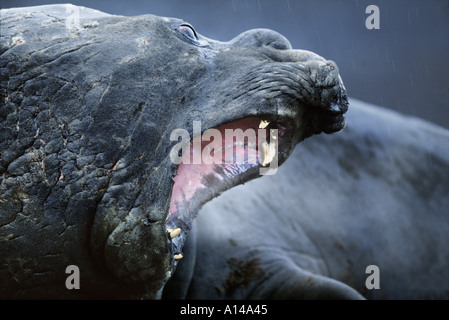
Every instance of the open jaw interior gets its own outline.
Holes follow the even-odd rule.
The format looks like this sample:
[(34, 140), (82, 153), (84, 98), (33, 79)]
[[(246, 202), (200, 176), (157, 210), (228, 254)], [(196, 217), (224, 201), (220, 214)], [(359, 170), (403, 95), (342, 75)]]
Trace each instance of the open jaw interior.
[(277, 167), (279, 155), (285, 148), (282, 143), (288, 133), (287, 125), (272, 121), (265, 120), (257, 117), (250, 117), (221, 125), (213, 129), (204, 131), (200, 137), (196, 136), (191, 139), (189, 145), (185, 148), (187, 152), (180, 152), (181, 161), (178, 166), (177, 174), (174, 178), (169, 213), (166, 223), (167, 231), (172, 242), (175, 261), (182, 258), (182, 248), (193, 221), (202, 205), (216, 197), (226, 190), (250, 180), (260, 175), (262, 170), (266, 170)]

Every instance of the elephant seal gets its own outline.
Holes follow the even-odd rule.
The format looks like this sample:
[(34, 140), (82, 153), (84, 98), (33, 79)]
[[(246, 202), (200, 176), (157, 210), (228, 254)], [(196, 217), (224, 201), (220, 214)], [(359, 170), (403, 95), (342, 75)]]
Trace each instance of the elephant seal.
[(328, 137), (316, 136), (298, 145), (276, 175), (254, 180), (228, 191), (204, 206), (200, 212), (185, 247), (186, 259), (180, 263), (175, 274), (166, 287), (164, 293), (164, 298), (214, 299), (449, 299), (449, 214), (449, 131), (428, 122), (406, 116), (350, 98), (351, 107), (347, 115), (347, 126), (344, 133)]
[[(294, 50), (286, 38), (272, 30), (260, 29), (247, 31), (228, 42), (215, 41), (202, 36), (189, 24), (179, 19), (146, 15), (131, 17), (109, 15), (95, 10), (69, 5), (51, 5), (1, 10), (0, 152), (0, 277), (0, 298), (160, 298), (165, 283), (170, 278), (183, 255), (183, 244), (198, 209), (205, 203), (230, 188), (259, 176), (265, 161), (241, 165), (225, 162), (191, 167), (173, 162), (173, 150), (179, 141), (170, 138), (176, 130), (185, 130), (188, 140), (194, 142), (195, 121), (200, 122), (203, 131), (216, 128), (220, 133), (228, 129), (265, 129), (267, 138), (273, 129), (279, 133), (276, 151), (247, 145), (233, 148), (268, 155), (283, 163), (297, 143), (315, 134), (337, 132), (344, 127), (344, 115), (348, 106), (346, 92), (335, 63), (306, 50)], [(73, 274), (77, 271), (80, 288), (74, 288), (66, 283)]]

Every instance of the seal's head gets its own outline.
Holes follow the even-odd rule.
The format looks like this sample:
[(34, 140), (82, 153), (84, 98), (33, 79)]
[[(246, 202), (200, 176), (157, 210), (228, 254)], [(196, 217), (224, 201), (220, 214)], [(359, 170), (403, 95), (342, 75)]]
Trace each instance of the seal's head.
[[(100, 243), (106, 265), (117, 276), (128, 281), (163, 284), (172, 273), (182, 255), (182, 248), (193, 219), (201, 206), (227, 189), (259, 176), (262, 168), (269, 166), (266, 159), (275, 160), (280, 164), (286, 159), (296, 144), (307, 137), (321, 132), (332, 133), (344, 128), (344, 114), (347, 109), (347, 98), (336, 64), (308, 51), (292, 49), (287, 39), (274, 31), (262, 29), (248, 31), (227, 42), (214, 41), (201, 35), (189, 24), (184, 21), (153, 16), (143, 16), (130, 19), (123, 25), (130, 33), (120, 39), (124, 62), (117, 66), (110, 89), (116, 91), (116, 95), (109, 94), (108, 101), (117, 105), (119, 100), (126, 100), (127, 107), (122, 110), (138, 109), (139, 121), (129, 133), (129, 143), (118, 160), (120, 170), (113, 173), (121, 178), (116, 189), (109, 188), (98, 208), (92, 233), (94, 244)], [(221, 138), (202, 136), (200, 155), (204, 155), (208, 142), (217, 139), (219, 143), (211, 154), (217, 162), (205, 163), (204, 158), (195, 163), (195, 155), (190, 153), (190, 162), (185, 158), (177, 164), (170, 155), (175, 150), (181, 152), (192, 151), (199, 133), (205, 133), (214, 127)], [(256, 134), (256, 143), (246, 142), (225, 144), (226, 129), (253, 130)], [(226, 148), (233, 148), (233, 160), (240, 154), (247, 154), (247, 161), (239, 164), (224, 160)], [(175, 148), (185, 136), (173, 132), (185, 132), (190, 144), (188, 148)], [(270, 129), (277, 130), (279, 140), (274, 150)], [(260, 137), (260, 130), (265, 130), (264, 138)]]
[[(277, 165), (285, 161), (296, 144), (307, 137), (321, 132), (332, 133), (341, 130), (345, 124), (343, 115), (348, 107), (346, 92), (335, 63), (309, 51), (292, 49), (288, 40), (278, 33), (265, 29), (247, 31), (228, 42), (218, 42), (201, 36), (189, 23), (175, 19), (161, 19), (162, 26), (170, 36), (163, 37), (165, 41), (170, 42), (170, 50), (164, 54), (171, 57), (169, 65), (176, 65), (172, 79), (185, 85), (173, 94), (179, 100), (171, 104), (173, 112), (170, 129), (187, 128), (190, 145), (180, 151), (186, 153), (180, 164), (176, 163), (169, 208), (165, 223), (173, 265), (182, 257), (182, 247), (196, 213), (203, 204), (231, 187), (260, 176), (263, 169), (275, 160)], [(246, 134), (247, 140), (233, 141), (227, 135), (238, 130)], [(213, 157), (214, 163), (204, 160), (204, 155)], [(195, 163), (195, 152), (203, 158)], [(251, 132), (255, 133), (255, 144), (251, 140)], [(244, 162), (236, 163), (239, 156), (244, 158)], [(231, 158), (227, 158), (229, 149), (233, 151)], [(195, 150), (195, 142), (199, 149)]]
[[(233, 186), (260, 176), (262, 171), (284, 162), (296, 144), (313, 134), (335, 132), (343, 128), (348, 102), (336, 64), (308, 51), (293, 50), (287, 39), (274, 31), (262, 29), (248, 31), (227, 42), (214, 41), (201, 35), (186, 21), (149, 15), (134, 17), (113, 16), (78, 7), (80, 19), (75, 27), (67, 27), (65, 8), (60, 6), (4, 11), (8, 15), (20, 17), (26, 15), (27, 19), (8, 19), (10, 26), (1, 43), (2, 56), (8, 63), (4, 71), (8, 79), (0, 92), (12, 115), (4, 118), (5, 128), (19, 127), (14, 110), (28, 110), (30, 105), (39, 106), (29, 111), (30, 117), (20, 123), (20, 140), (12, 133), (2, 141), (3, 154), (1, 172), (6, 179), (24, 174), (23, 170), (12, 173), (15, 165), (7, 165), (27, 151), (32, 181), (26, 183), (27, 198), (32, 205), (23, 208), (42, 208), (38, 220), (27, 220), (29, 227), (16, 226), (29, 237), (40, 241), (33, 221), (51, 220), (50, 225), (60, 224), (78, 234), (77, 240), (64, 232), (48, 233), (45, 243), (59, 243), (68, 250), (67, 259), (92, 273), (90, 290), (102, 295), (117, 296), (125, 289), (139, 296), (157, 297), (182, 255), (182, 247), (193, 220), (201, 205)], [(229, 131), (234, 135), (239, 129), (247, 140), (227, 140)], [(183, 161), (194, 157), (195, 146), (199, 147), (199, 162)], [(41, 265), (47, 261), (43, 259), (31, 263)], [(13, 38), (20, 31), (21, 42)], [(98, 283), (108, 283), (102, 291)], [(243, 162), (234, 161), (244, 154)]]
[[(198, 70), (202, 77), (190, 80), (191, 88), (185, 91), (187, 98), (182, 101), (182, 114), (175, 115), (176, 123), (190, 127), (195, 120), (200, 122), (203, 138), (195, 136), (195, 130), (189, 132), (190, 142), (188, 154), (178, 166), (172, 190), (169, 214), (166, 224), (170, 238), (175, 259), (181, 258), (184, 240), (198, 209), (205, 203), (231, 187), (262, 175), (262, 169), (274, 160), (277, 166), (285, 160), (298, 142), (319, 132), (332, 133), (341, 130), (345, 126), (344, 115), (348, 107), (346, 92), (335, 63), (325, 59), (310, 51), (292, 49), (288, 40), (278, 33), (267, 29), (258, 29), (245, 32), (228, 42), (219, 42), (203, 37), (184, 21), (174, 19), (167, 23), (183, 46), (177, 51), (179, 63), (191, 70)], [(256, 143), (252, 143), (250, 134), (246, 135), (247, 140), (237, 141), (227, 140), (226, 134), (237, 131), (244, 132), (254, 132)], [(193, 163), (195, 141), (200, 149), (195, 151), (204, 159), (198, 163)], [(212, 153), (215, 163), (206, 162), (204, 156)], [(211, 140), (210, 127), (216, 130)], [(229, 159), (226, 152), (230, 150), (234, 153)], [(240, 163), (236, 163), (239, 156), (246, 160)], [(273, 131), (279, 135), (273, 137)]]

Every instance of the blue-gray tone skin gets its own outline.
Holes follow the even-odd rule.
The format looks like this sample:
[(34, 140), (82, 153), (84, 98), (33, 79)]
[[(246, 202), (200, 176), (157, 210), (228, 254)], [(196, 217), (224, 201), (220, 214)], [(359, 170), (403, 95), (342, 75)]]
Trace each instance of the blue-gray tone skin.
[[(298, 145), (276, 175), (254, 180), (230, 190), (205, 205), (200, 212), (184, 249), (185, 257), (165, 291), (165, 298), (211, 299), (410, 299), (449, 299), (449, 196), (449, 131), (419, 119), (404, 117), (396, 113), (350, 98), (351, 106), (347, 115), (347, 126), (343, 132), (329, 136), (315, 136)], [(364, 283), (371, 273), (364, 273), (369, 265), (379, 266), (379, 289), (368, 289)]]
[[(257, 29), (244, 32), (227, 43), (204, 38), (183, 20), (147, 15), (133, 17), (115, 16), (82, 7), (56, 5), (5, 10), (1, 10), (0, 119), (0, 280), (0, 298), (159, 298), (165, 283), (175, 270), (183, 242), (198, 208), (190, 204), (189, 221), (169, 217), (171, 222), (181, 223), (182, 234), (173, 239), (167, 229), (172, 186), (178, 167), (171, 162), (169, 154), (175, 142), (170, 140), (170, 133), (179, 128), (191, 130), (193, 121), (200, 121), (204, 130), (249, 117), (267, 120), (285, 130), (279, 145), (279, 164), (283, 163), (297, 143), (319, 132), (332, 133), (344, 128), (344, 114), (348, 108), (346, 92), (335, 63), (309, 51), (293, 49), (286, 38), (271, 30)], [(229, 188), (258, 176), (259, 168), (233, 170), (234, 176), (224, 175), (226, 165), (216, 168), (215, 176), (205, 178), (209, 193), (200, 195), (202, 203)], [(65, 270), (68, 265), (79, 266), (81, 290), (67, 290)], [(79, 21), (72, 16), (79, 11)]]

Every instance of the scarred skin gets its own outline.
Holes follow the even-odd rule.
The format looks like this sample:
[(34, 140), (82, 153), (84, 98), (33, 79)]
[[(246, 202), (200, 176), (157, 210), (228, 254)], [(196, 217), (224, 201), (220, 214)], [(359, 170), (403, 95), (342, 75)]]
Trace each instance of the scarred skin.
[[(201, 121), (203, 129), (250, 116), (262, 116), (289, 124), (279, 163), (286, 159), (295, 145), (309, 136), (322, 132), (331, 133), (342, 129), (347, 105), (346, 93), (335, 64), (311, 52), (292, 49), (286, 38), (271, 30), (260, 29), (248, 31), (227, 42), (214, 41), (198, 35), (198, 39), (191, 39), (179, 29), (184, 21), (148, 15), (133, 17), (113, 16), (79, 6), (79, 27), (69, 28), (66, 23), (70, 11), (66, 5), (56, 5), (5, 10), (1, 10), (0, 69), (0, 298), (159, 298), (165, 284), (176, 268), (172, 244), (165, 225), (168, 212), (173, 181), (177, 168), (170, 160), (169, 154), (174, 142), (169, 140), (170, 132), (177, 128), (192, 130), (192, 121)], [(66, 290), (67, 265), (78, 265), (81, 276), (81, 290)]]

